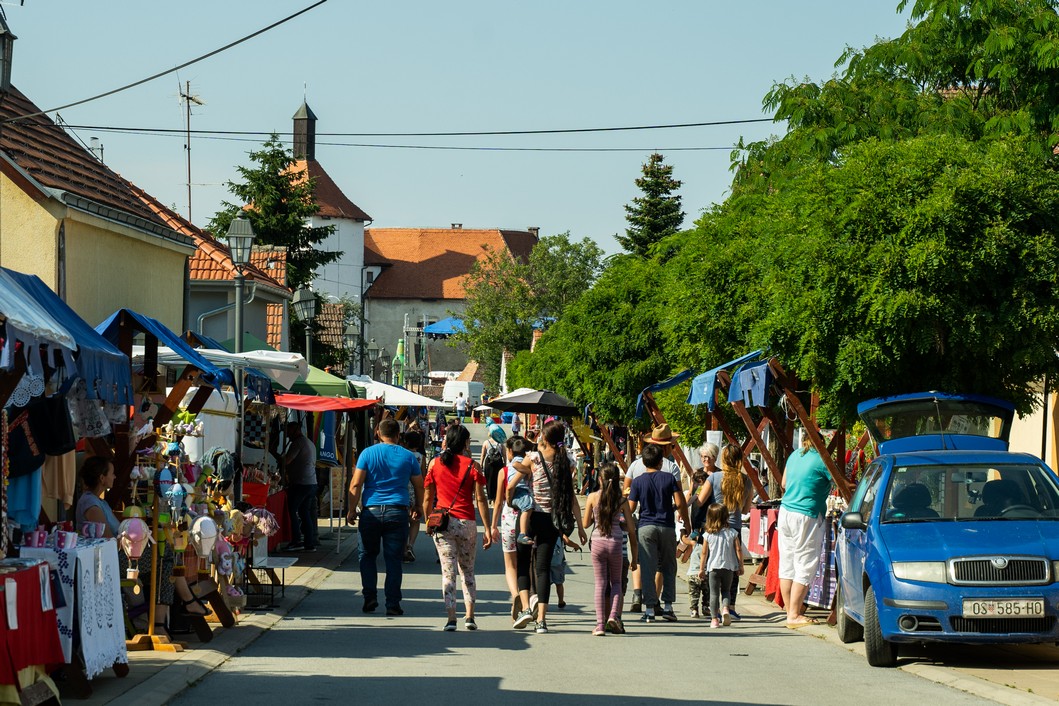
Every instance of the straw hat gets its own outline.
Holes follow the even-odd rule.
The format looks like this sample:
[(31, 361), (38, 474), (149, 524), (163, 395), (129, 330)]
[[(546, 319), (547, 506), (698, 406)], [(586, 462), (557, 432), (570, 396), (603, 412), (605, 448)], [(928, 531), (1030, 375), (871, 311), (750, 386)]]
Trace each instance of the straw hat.
[(650, 437), (644, 440), (647, 443), (662, 445), (668, 445), (673, 443), (679, 438), (679, 434), (672, 432), (668, 424), (664, 423), (653, 429)]

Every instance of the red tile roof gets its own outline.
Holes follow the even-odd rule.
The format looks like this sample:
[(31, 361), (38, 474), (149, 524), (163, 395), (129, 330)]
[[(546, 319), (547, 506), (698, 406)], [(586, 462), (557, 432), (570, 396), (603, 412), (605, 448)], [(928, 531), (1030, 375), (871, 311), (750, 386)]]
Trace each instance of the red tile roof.
[(266, 341), (269, 346), (277, 350), (286, 350), (287, 347), (283, 339), (283, 315), (285, 308), (285, 304), (279, 303), (266, 303)]
[[(137, 197), (170, 228), (193, 239), (197, 249), (189, 259), (189, 276), (192, 281), (234, 281), (236, 269), (231, 257), (229, 248), (211, 235), (195, 226), (181, 216), (165, 206), (152, 196), (130, 183), (125, 182)], [(254, 264), (255, 257), (252, 252), (250, 263), (243, 268), (246, 279), (279, 290), (286, 290), (285, 286)]]
[(287, 252), (285, 247), (254, 246), (250, 256), (250, 262), (268, 275), (282, 286), (286, 286), (287, 268)]
[[(39, 112), (39, 108), (13, 86), (0, 106), (0, 149), (15, 165), (43, 187), (60, 191), (66, 195), (55, 195), (71, 206), (123, 222), (128, 225), (183, 244), (192, 245), (190, 238), (173, 230), (133, 192), (131, 184), (105, 165), (46, 115), (37, 115), (12, 122), (6, 120)], [(6, 174), (12, 171), (6, 163), (3, 168)]]
[(362, 221), (372, 221), (371, 217), (347, 197), (319, 163), (315, 160), (298, 159), (290, 169), (295, 172), (307, 173), (308, 177), (315, 180), (314, 197), (318, 206), (318, 215), (325, 217), (340, 218)]
[(526, 231), (514, 231), (495, 229), (465, 229), (461, 227), (448, 229), (410, 228), (371, 228), (365, 230), (365, 260), (376, 259), (386, 266), (366, 294), (367, 298), (426, 299), (454, 299), (465, 299), (464, 280), (477, 260), (485, 257), (487, 251), (506, 251), (523, 261), (537, 241), (536, 234)]
[(317, 340), (333, 348), (341, 350), (343, 346), (344, 321), (343, 312), (343, 305), (340, 303), (322, 302), (315, 319), (320, 328), (316, 336)]

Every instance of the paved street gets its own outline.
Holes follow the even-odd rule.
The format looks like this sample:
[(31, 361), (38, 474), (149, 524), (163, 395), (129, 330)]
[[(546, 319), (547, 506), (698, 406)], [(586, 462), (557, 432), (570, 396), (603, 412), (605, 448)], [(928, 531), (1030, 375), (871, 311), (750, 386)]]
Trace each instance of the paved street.
[(481, 703), (498, 697), (506, 704), (660, 703), (678, 701), (767, 704), (780, 703), (849, 703), (850, 696), (863, 703), (982, 703), (981, 699), (900, 671), (870, 669), (861, 657), (819, 639), (786, 630), (777, 618), (749, 618), (729, 629), (709, 630), (707, 622), (684, 619), (675, 624), (642, 625), (630, 619), (628, 635), (593, 638), (589, 634), (594, 622), (591, 606), (592, 572), (587, 555), (569, 554), (572, 573), (567, 580), (567, 610), (549, 612), (550, 635), (511, 631), (499, 552), (495, 548), (479, 555), (479, 632), (444, 633), (439, 571), (425, 537), (420, 538), (417, 561), (405, 574), (405, 617), (395, 618), (362, 614), (355, 553), (282, 622), (172, 703), (193, 704), (225, 694), (244, 703), (339, 701), (365, 703)]

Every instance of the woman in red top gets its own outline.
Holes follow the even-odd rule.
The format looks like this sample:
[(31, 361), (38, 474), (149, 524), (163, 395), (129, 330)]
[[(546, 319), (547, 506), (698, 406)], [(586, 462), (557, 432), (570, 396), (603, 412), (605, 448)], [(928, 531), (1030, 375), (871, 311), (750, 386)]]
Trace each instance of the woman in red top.
[[(448, 618), (444, 631), (456, 631), (456, 581), (457, 571), (462, 579), (463, 595), (466, 609), (465, 630), (477, 630), (474, 615), (476, 588), (474, 573), (477, 533), (477, 525), (474, 513), (475, 502), (484, 527), (488, 522), (488, 510), (485, 489), (487, 480), (469, 454), (470, 433), (464, 425), (453, 425), (446, 432), (445, 449), (433, 462), (425, 478), (424, 516), (428, 516), (437, 507), (450, 509), (447, 529), (435, 534), (434, 538), (442, 570), (442, 590)], [(486, 531), (483, 540), (483, 549), (488, 549), (492, 542), (491, 532)]]

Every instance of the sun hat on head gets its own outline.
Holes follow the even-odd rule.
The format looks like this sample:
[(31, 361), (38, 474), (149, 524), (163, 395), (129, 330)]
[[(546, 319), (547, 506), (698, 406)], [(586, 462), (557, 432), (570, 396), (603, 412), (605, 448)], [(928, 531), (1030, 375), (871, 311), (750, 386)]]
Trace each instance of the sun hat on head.
[(645, 442), (660, 445), (668, 445), (673, 443), (679, 438), (679, 434), (672, 432), (668, 424), (664, 423), (653, 429), (650, 437), (645, 439)]

